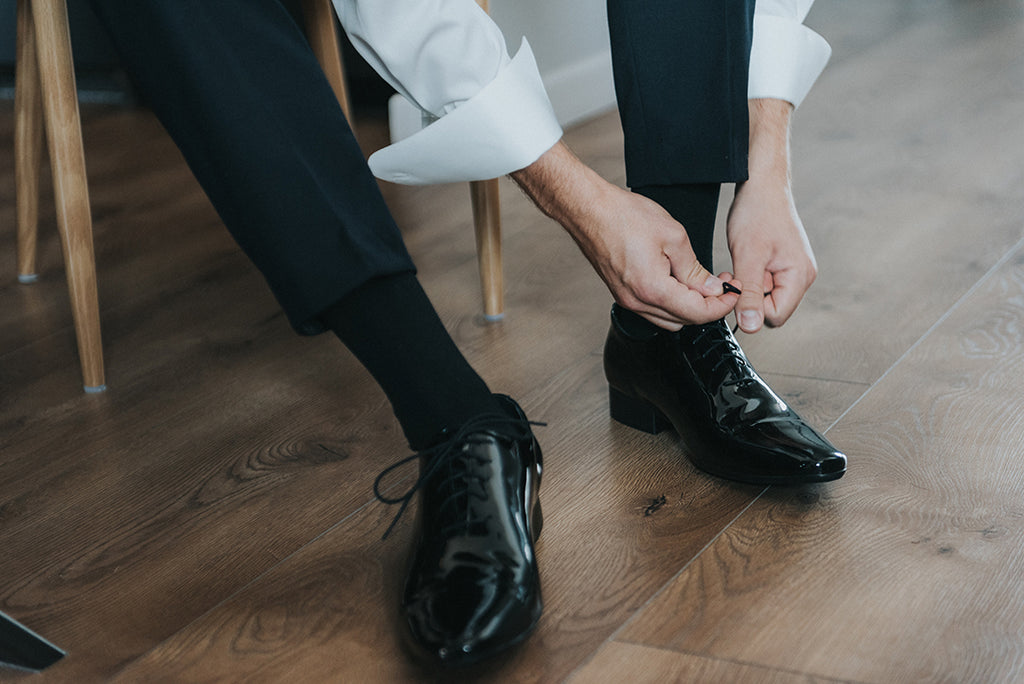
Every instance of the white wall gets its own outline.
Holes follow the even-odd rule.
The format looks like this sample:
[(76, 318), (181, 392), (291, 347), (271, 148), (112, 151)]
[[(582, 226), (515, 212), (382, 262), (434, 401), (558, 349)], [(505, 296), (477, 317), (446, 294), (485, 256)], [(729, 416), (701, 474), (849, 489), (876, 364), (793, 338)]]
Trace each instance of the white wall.
[[(490, 14), (503, 32), (510, 53), (513, 57), (525, 35), (531, 45), (543, 80), (560, 124), (566, 127), (613, 108), (615, 102), (605, 0), (490, 0)], [(422, 123), (420, 110), (400, 96), (393, 96), (389, 104), (391, 141), (397, 141), (420, 130)]]
[(561, 125), (566, 126), (612, 108), (615, 102), (613, 85), (605, 0), (490, 0), (490, 14), (503, 31), (511, 53), (517, 50), (523, 36), (528, 39), (535, 55), (543, 79)]

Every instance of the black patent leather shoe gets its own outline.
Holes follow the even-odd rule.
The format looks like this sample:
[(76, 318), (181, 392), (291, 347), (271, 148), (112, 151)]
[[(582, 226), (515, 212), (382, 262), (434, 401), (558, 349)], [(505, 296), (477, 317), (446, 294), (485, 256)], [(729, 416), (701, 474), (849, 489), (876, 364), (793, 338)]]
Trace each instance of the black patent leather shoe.
[[(378, 498), (387, 503), (402, 503), (402, 511), (416, 491), (420, 491), (419, 521), (420, 529), (404, 591), (402, 609), (414, 640), (445, 665), (464, 665), (488, 658), (524, 640), (537, 624), (542, 610), (539, 574), (533, 548), (542, 524), (538, 494), (542, 465), (541, 451), (523, 412), (511, 398), (498, 396), (508, 415), (484, 415), (470, 421), (440, 445), (402, 461), (382, 473), (374, 487)], [(413, 459), (420, 459), (421, 477), (403, 497), (390, 498), (380, 495), (380, 482), (391, 470)]]
[(704, 325), (686, 326), (677, 332), (661, 331), (629, 334), (624, 317), (634, 315), (615, 306), (604, 353), (605, 372), (610, 386), (610, 410), (612, 418), (628, 426), (654, 434), (673, 427), (686, 444), (688, 457), (696, 467), (719, 477), (753, 484), (793, 484), (823, 482), (843, 477), (847, 458), (806, 422), (756, 374), (723, 319)]

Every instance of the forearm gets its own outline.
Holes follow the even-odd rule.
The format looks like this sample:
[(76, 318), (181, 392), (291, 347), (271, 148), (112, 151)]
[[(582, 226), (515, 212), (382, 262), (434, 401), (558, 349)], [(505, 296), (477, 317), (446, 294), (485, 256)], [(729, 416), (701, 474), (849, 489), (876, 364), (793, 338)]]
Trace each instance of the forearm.
[(585, 231), (589, 223), (588, 216), (593, 207), (597, 205), (602, 192), (608, 183), (589, 167), (582, 163), (563, 142), (558, 142), (535, 162), (524, 168), (510, 174), (511, 177), (543, 213), (560, 224), (574, 237), (578, 238), (581, 231)]
[(788, 188), (790, 179), (790, 120), (793, 107), (788, 101), (773, 99), (752, 99), (748, 101), (749, 111), (749, 149), (748, 166), (749, 180), (756, 182), (782, 183)]

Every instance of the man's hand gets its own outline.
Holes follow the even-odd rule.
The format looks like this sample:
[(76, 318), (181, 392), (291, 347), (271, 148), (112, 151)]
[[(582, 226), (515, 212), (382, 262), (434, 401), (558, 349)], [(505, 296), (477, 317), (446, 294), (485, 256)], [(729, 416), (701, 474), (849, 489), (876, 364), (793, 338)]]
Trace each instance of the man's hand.
[[(728, 273), (716, 278), (700, 265), (691, 247), (684, 228), (653, 201), (609, 184), (581, 162), (560, 142), (533, 164), (511, 175), (544, 213), (563, 224), (603, 280), (618, 303), (664, 329), (677, 330), (688, 323), (704, 323), (721, 318), (735, 307), (739, 295), (724, 292), (723, 283), (732, 279)], [(742, 283), (732, 282), (738, 289)]]
[(750, 139), (749, 180), (738, 185), (727, 223), (728, 242), (736, 275), (745, 285), (735, 309), (740, 328), (747, 333), (757, 332), (763, 325), (780, 326), (790, 317), (817, 275), (817, 268), (813, 253), (792, 197), (789, 170), (789, 116), (793, 106), (781, 100), (750, 100)]

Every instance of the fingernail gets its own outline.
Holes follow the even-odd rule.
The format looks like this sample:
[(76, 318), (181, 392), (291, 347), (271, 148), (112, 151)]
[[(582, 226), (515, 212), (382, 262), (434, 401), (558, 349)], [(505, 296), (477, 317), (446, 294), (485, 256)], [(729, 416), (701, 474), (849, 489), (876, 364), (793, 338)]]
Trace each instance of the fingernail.
[(747, 310), (739, 313), (742, 328), (747, 330), (759, 328), (760, 323), (760, 316), (754, 311)]
[(717, 287), (725, 284), (720, 279), (712, 275), (705, 280), (704, 287), (709, 290), (713, 290)]
[(741, 290), (737, 288), (729, 282), (723, 282), (723, 294), (732, 293), (737, 294), (741, 294)]

